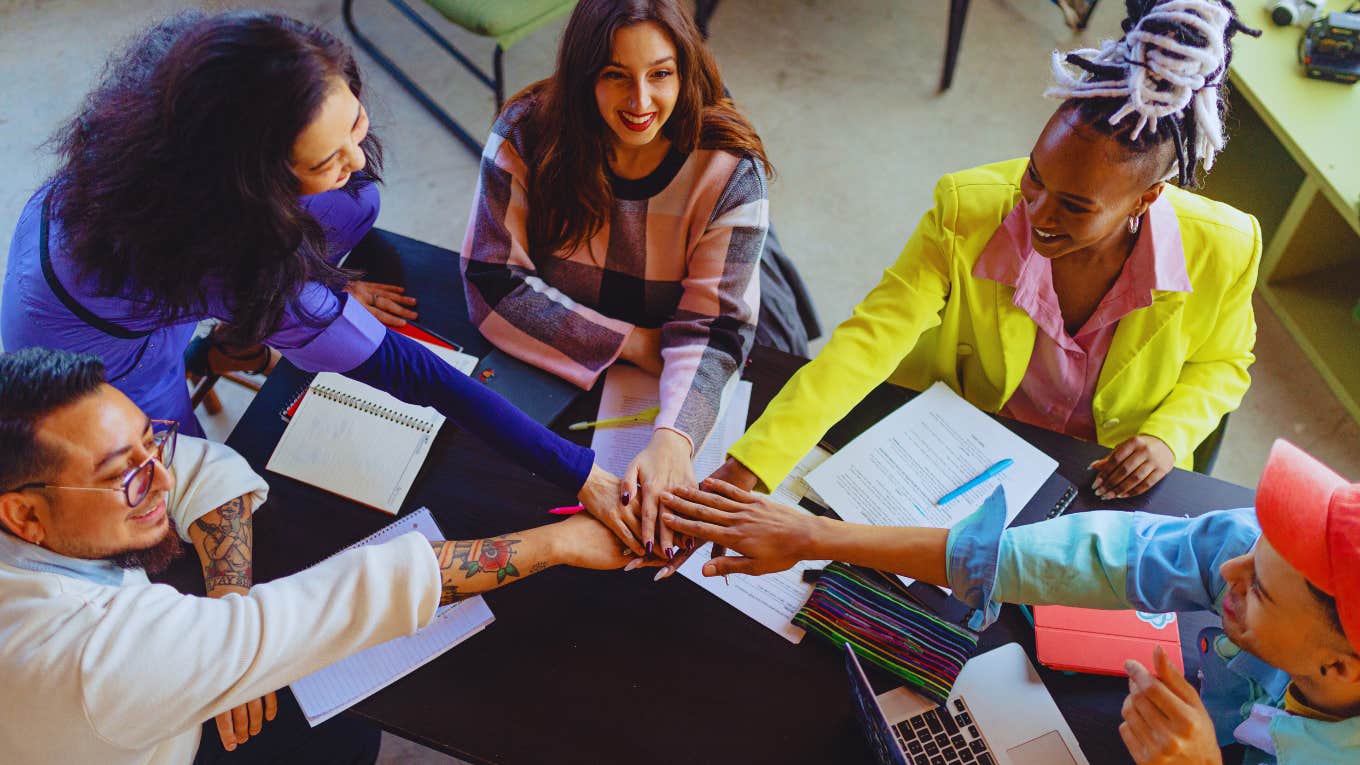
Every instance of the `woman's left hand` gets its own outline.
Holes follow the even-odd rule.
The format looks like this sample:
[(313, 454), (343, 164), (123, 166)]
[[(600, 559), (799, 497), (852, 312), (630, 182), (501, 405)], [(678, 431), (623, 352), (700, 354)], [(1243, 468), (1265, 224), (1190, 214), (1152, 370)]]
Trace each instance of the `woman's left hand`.
[(1133, 437), (1120, 444), (1106, 457), (1093, 463), (1091, 467), (1098, 472), (1091, 487), (1101, 499), (1115, 499), (1140, 495), (1151, 488), (1171, 471), (1175, 463), (1175, 458), (1170, 448), (1161, 440), (1153, 436), (1142, 434)]
[(345, 290), (362, 304), (365, 308), (385, 325), (392, 327), (404, 326), (408, 320), (417, 320), (418, 314), (410, 308), (415, 306), (418, 300), (414, 297), (405, 295), (403, 286), (355, 280), (350, 282), (345, 286)]
[(667, 428), (657, 428), (653, 433), (648, 445), (630, 464), (622, 479), (622, 489), (634, 501), (641, 501), (641, 524), (642, 540), (647, 552), (668, 562), (680, 549), (673, 544), (674, 536), (671, 530), (659, 522), (659, 496), (680, 487), (695, 488), (696, 484), (689, 440), (677, 431)]

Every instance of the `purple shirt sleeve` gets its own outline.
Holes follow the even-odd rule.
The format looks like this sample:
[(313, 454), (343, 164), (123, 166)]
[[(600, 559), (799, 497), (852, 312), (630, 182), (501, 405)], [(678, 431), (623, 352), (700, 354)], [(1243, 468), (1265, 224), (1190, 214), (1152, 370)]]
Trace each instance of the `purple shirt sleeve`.
[(560, 487), (579, 492), (591, 470), (595, 456), (592, 450), (567, 441), (533, 420), (489, 388), (456, 370), (415, 341), (387, 330), (381, 343), (367, 360), (345, 373), (347, 377), (379, 388), (409, 403), (431, 406), (505, 455)]
[(380, 192), (377, 184), (365, 178), (358, 178), (345, 188), (325, 192), (300, 198), (300, 203), (322, 226), (327, 242), (326, 260), (333, 265), (354, 247), (373, 226), (380, 209)]
[(384, 340), (385, 326), (356, 300), (352, 300), (348, 294), (336, 295), (321, 285), (311, 282), (303, 288), (298, 300), (291, 305), (279, 329), (265, 340), (266, 344), (279, 350), (294, 364), (307, 371), (342, 371), (355, 368), (369, 358)]

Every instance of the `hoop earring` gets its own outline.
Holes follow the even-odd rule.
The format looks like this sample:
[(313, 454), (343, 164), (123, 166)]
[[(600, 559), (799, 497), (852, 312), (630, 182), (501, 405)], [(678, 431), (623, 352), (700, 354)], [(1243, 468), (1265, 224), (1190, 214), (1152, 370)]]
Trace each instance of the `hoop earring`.
[(1141, 220), (1140, 216), (1131, 215), (1128, 219), (1127, 226), (1130, 234), (1137, 234), (1140, 228)]

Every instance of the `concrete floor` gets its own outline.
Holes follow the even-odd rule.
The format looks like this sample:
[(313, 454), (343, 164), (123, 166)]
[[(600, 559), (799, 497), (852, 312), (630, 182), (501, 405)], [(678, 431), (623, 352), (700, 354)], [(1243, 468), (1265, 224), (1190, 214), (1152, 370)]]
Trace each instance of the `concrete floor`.
[[(1054, 105), (1040, 96), (1048, 81), (1048, 50), (1091, 44), (1117, 30), (1122, 3), (1102, 2), (1086, 35), (1072, 36), (1050, 3), (992, 0), (973, 3), (954, 88), (936, 95), (947, 4), (882, 0), (723, 0), (712, 27), (711, 43), (730, 88), (760, 131), (778, 173), (771, 192), (772, 218), (783, 242), (807, 280), (828, 327), (842, 320), (897, 254), (929, 202), (934, 180), (944, 172), (1026, 154)], [(54, 165), (41, 143), (76, 108), (110, 50), (149, 20), (189, 4), (172, 0), (0, 0), (0, 149), (11, 180), (0, 188), (0, 232), (10, 232), (23, 204)], [(1231, 422), (1215, 476), (1253, 487), (1273, 438), (1285, 436), (1351, 477), (1360, 477), (1360, 428), (1344, 411), (1269, 309), (1258, 301), (1259, 336), (1253, 386)], [(361, 52), (373, 128), (381, 132), (389, 156), (380, 226), (456, 249), (461, 241), (475, 181), (476, 161)], [(490, 127), (493, 98), (382, 2), (358, 0), (360, 23), (478, 134)], [(549, 73), (563, 22), (558, 21), (519, 43), (505, 55), (510, 92)], [(349, 39), (339, 18), (339, 0), (291, 0), (267, 5), (322, 24)], [(390, 737), (384, 744), (384, 762), (453, 762)], [(229, 411), (209, 428), (223, 437), (249, 398), (225, 385)], [(452, 28), (448, 35), (478, 60), (491, 61), (490, 43)]]

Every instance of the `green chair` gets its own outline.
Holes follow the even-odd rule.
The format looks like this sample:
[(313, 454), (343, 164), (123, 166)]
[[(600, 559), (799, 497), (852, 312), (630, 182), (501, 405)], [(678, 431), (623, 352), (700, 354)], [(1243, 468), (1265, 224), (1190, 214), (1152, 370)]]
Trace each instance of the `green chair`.
[[(510, 47), (542, 26), (572, 9), (577, 0), (424, 0), (450, 22), (474, 34), (494, 39), (497, 44), (494, 52), (492, 73), (488, 74), (468, 58), (403, 0), (386, 0), (495, 94), (497, 112), (505, 102), (502, 55)], [(439, 105), (366, 36), (357, 29), (353, 16), (353, 0), (343, 0), (342, 13), (345, 24), (359, 45), (470, 151), (479, 156), (483, 148), (480, 139), (471, 135)]]

